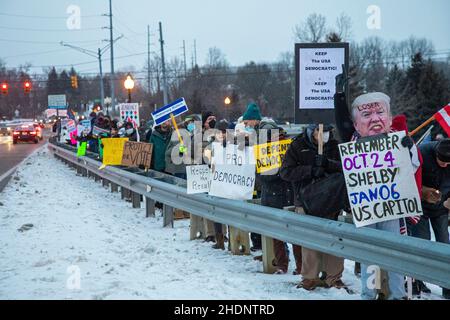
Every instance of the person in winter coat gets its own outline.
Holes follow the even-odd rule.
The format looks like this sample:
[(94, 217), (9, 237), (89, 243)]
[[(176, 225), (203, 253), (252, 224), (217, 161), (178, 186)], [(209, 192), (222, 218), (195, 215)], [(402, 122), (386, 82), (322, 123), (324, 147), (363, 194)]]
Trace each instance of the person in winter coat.
[(133, 123), (129, 122), (126, 122), (124, 125), (125, 131), (125, 135), (123, 136), (129, 138), (129, 141), (133, 141), (135, 142), (137, 141), (137, 137), (138, 133), (136, 129), (136, 128), (133, 127)]
[(172, 133), (171, 124), (170, 120), (165, 122), (158, 126), (154, 129), (149, 142), (153, 144), (152, 161), (151, 168), (157, 171), (164, 172), (166, 167), (165, 157), (165, 153), (167, 148), (167, 146), (170, 141)]
[[(433, 229), (436, 241), (447, 244), (450, 244), (448, 226), (449, 209), (443, 205), (450, 197), (450, 139), (444, 139), (444, 140), (427, 143), (420, 146), (420, 150), (424, 159), (422, 171), (423, 175), (422, 202), (423, 215), (418, 223), (412, 229), (412, 236), (428, 240), (431, 240), (430, 225)], [(450, 289), (446, 288), (442, 288), (442, 294), (445, 299), (450, 299)], [(421, 282), (421, 291), (426, 292), (430, 290)]]
[[(318, 140), (319, 130), (318, 125), (310, 125), (303, 134), (298, 136), (291, 144), (286, 153), (280, 172), (281, 178), (294, 184), (294, 201), (297, 213), (304, 214), (302, 200), (299, 195), (301, 189), (311, 183), (316, 179), (322, 178), (329, 174), (341, 171), (340, 158), (338, 148), (338, 142), (332, 136), (332, 126), (325, 126), (323, 137), (323, 155), (318, 155)], [(341, 288), (346, 286), (341, 279), (344, 268), (344, 259), (314, 250), (308, 248), (302, 247), (302, 265), (301, 270), (302, 280), (298, 286), (307, 290), (313, 290), (317, 287), (332, 287)], [(328, 218), (335, 220), (340, 212), (327, 212)], [(326, 275), (324, 280), (318, 277), (322, 270)]]
[[(294, 204), (294, 197), (292, 185), (291, 183), (282, 179), (280, 175), (279, 168), (275, 168), (260, 175), (261, 187), (261, 205), (281, 209), (286, 206), (290, 206)], [(274, 252), (277, 269), (276, 274), (286, 274), (288, 270), (289, 258), (289, 254), (286, 243), (277, 239), (273, 239)], [(286, 139), (284, 130), (276, 125), (275, 123), (262, 123), (259, 130), (267, 130), (267, 143), (284, 140)], [(293, 250), (296, 268), (293, 274), (300, 274), (302, 262), (302, 250), (301, 246), (293, 245)]]
[[(166, 163), (165, 172), (170, 174), (182, 179), (187, 179), (186, 172), (186, 163), (190, 163), (189, 155), (180, 152), (179, 147), (180, 142), (177, 134), (171, 134), (170, 140), (167, 146), (165, 154), (165, 165)], [(178, 127), (180, 131), (184, 129), (184, 125), (179, 123)]]

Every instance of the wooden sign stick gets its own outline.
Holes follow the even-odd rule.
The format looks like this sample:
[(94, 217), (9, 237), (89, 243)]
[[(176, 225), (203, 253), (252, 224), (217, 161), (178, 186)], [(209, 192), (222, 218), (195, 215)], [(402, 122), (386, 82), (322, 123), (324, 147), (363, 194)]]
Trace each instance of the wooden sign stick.
[(321, 155), (323, 154), (323, 124), (319, 124), (318, 142), (318, 154)]
[(435, 120), (434, 114), (433, 116), (428, 119), (423, 123), (420, 125), (415, 129), (409, 133), (409, 136), (413, 136), (414, 135), (426, 126)]
[(176, 122), (175, 118), (171, 112), (170, 116), (172, 121), (172, 123), (177, 133), (178, 137), (179, 140), (181, 145), (184, 146), (184, 143), (180, 133), (179, 132), (178, 126)]

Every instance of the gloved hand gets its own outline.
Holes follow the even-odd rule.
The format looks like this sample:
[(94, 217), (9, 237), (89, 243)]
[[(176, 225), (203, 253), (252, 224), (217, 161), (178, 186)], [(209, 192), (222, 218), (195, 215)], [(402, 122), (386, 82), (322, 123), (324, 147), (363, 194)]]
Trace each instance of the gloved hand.
[(407, 147), (409, 149), (410, 157), (411, 158), (412, 158), (412, 154), (411, 150), (414, 145), (414, 140), (408, 135), (402, 138), (401, 143), (401, 144), (403, 147)]
[(179, 156), (182, 157), (187, 150), (186, 146), (182, 145), (180, 145), (179, 148)]
[(314, 166), (317, 167), (327, 168), (328, 166), (328, 162), (329, 162), (327, 157), (326, 156), (317, 154), (315, 157)]

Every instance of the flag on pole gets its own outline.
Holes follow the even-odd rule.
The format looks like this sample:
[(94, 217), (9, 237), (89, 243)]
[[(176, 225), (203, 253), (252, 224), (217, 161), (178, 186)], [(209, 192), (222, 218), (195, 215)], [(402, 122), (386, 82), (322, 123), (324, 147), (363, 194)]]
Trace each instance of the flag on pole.
[(449, 104), (443, 108), (434, 115), (435, 120), (437, 121), (449, 137), (450, 137), (450, 104)]

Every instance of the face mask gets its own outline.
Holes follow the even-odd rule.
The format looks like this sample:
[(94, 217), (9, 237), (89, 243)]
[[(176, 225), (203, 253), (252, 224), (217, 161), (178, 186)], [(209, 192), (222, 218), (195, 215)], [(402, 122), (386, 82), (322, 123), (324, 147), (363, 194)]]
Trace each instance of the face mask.
[(215, 128), (216, 122), (216, 120), (212, 119), (214, 120), (209, 121), (209, 126), (211, 129)]
[(245, 131), (248, 133), (252, 133), (255, 132), (255, 129), (251, 127), (245, 127)]
[(328, 142), (330, 137), (330, 132), (324, 132), (323, 135), (323, 142), (324, 144)]
[(128, 129), (127, 128), (126, 133), (127, 135), (131, 135), (133, 133), (134, 129), (132, 128)]
[(189, 132), (193, 132), (195, 129), (195, 124), (191, 122), (191, 123), (188, 124), (187, 129)]

